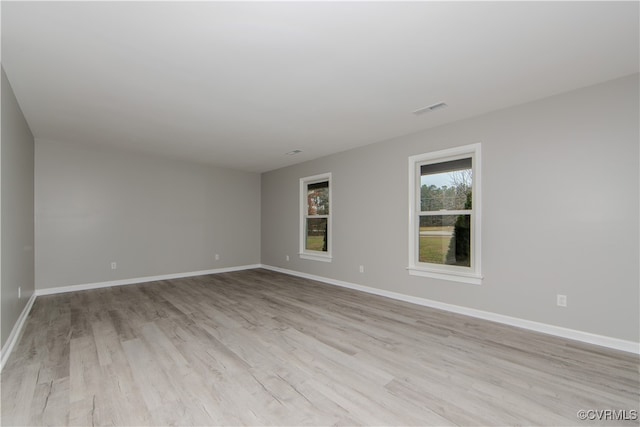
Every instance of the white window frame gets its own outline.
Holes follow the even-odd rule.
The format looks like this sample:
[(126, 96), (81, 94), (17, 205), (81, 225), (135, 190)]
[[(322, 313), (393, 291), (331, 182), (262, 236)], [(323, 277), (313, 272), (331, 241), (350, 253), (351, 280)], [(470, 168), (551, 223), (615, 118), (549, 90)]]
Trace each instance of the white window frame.
[[(332, 215), (333, 217), (332, 186), (331, 173), (324, 173), (317, 175), (311, 176), (300, 179), (300, 235), (299, 258), (325, 262), (332, 262), (332, 245), (333, 241), (332, 234)], [(314, 251), (306, 249), (306, 220), (308, 216), (307, 195), (307, 185), (327, 181), (329, 185), (329, 213), (327, 216), (327, 251)]]
[[(428, 277), (480, 285), (483, 278), (481, 270), (481, 144), (477, 143), (464, 146), (411, 156), (409, 158), (409, 264), (407, 268), (410, 275)], [(438, 163), (472, 157), (472, 171), (473, 175), (472, 188), (471, 230), (471, 266), (467, 267), (419, 262), (419, 227), (420, 221), (421, 173), (420, 169), (422, 165)], [(459, 211), (445, 211), (441, 214), (455, 214)]]

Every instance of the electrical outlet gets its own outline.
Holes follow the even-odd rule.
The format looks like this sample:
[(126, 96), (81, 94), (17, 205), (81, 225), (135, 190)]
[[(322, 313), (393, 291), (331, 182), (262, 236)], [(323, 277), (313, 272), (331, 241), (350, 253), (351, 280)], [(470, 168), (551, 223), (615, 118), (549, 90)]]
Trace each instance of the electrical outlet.
[(290, 261), (290, 259), (289, 255), (286, 255), (286, 261)]
[(219, 254), (215, 254), (215, 260), (218, 261), (220, 260), (220, 256)]
[(364, 273), (364, 266), (362, 265), (359, 266), (359, 271), (360, 273)]
[(21, 287), (18, 287), (18, 299), (21, 299)]
[(115, 262), (111, 262), (111, 268), (112, 270), (116, 270), (117, 268), (117, 263)]
[(561, 307), (567, 307), (567, 296), (565, 295), (558, 294), (557, 297), (557, 305)]

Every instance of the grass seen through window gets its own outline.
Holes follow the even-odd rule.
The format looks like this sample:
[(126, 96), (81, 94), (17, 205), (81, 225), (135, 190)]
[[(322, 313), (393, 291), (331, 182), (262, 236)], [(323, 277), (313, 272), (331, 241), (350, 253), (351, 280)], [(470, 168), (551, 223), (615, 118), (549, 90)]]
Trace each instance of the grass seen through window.
[(306, 241), (306, 250), (323, 251), (324, 249), (324, 237), (322, 236), (308, 235)]
[(453, 233), (453, 226), (431, 226), (429, 227), (420, 227), (419, 250), (419, 261), (424, 262), (438, 264), (446, 264), (446, 259)]

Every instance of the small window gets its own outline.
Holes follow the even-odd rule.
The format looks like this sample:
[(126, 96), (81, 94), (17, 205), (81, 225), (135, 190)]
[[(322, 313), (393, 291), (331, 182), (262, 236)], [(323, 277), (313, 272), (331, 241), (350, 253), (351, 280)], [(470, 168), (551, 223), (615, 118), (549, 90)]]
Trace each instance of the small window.
[(301, 206), (300, 227), (300, 258), (329, 262), (331, 261), (331, 212), (332, 207), (331, 202), (331, 173), (324, 174), (300, 179), (300, 202)]
[(409, 274), (480, 284), (481, 280), (480, 257), (480, 144), (462, 147), (409, 157), (410, 216), (409, 245)]

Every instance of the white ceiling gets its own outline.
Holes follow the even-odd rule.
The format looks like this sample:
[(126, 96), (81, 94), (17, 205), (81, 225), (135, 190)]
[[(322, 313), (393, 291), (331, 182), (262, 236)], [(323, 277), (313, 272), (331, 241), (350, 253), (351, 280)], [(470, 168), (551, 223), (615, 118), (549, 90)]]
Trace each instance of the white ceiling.
[[(12, 2), (2, 1), (2, 63), (35, 138), (108, 145), (250, 171), (261, 172), (425, 129), (434, 126), (638, 72), (639, 68), (639, 2), (584, 2), (444, 2), (277, 2)], [(411, 114), (412, 110), (444, 100), (450, 108), (418, 116)], [(303, 151), (296, 156), (284, 155), (295, 148)]]

